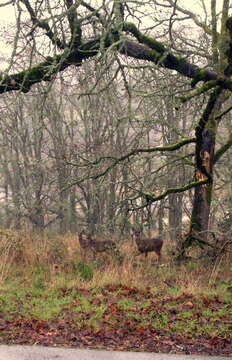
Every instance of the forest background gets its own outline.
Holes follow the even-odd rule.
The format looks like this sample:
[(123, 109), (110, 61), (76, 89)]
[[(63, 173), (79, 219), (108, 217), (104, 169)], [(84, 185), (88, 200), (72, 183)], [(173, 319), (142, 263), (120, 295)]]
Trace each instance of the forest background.
[[(6, 21), (2, 29), (2, 38), (9, 55), (2, 53), (2, 62), (7, 65), (2, 74), (1, 164), (2, 184), (1, 218), (2, 226), (19, 228), (25, 226), (34, 230), (55, 229), (63, 233), (87, 227), (91, 232), (123, 233), (128, 232), (133, 224), (145, 225), (171, 241), (181, 240), (189, 224), (189, 230), (185, 246), (206, 241), (209, 231), (216, 233), (225, 232), (224, 223), (230, 223), (231, 206), (230, 149), (231, 141), (230, 130), (229, 99), (228, 86), (219, 85), (225, 95), (220, 95), (216, 76), (228, 78), (230, 35), (230, 27), (226, 27), (230, 7), (229, 0), (222, 3), (201, 1), (198, 5), (198, 15), (173, 1), (119, 2), (108, 1), (87, 3), (67, 1), (60, 5), (51, 2), (7, 1), (0, 6), (13, 22)], [(69, 54), (79, 46), (86, 47), (85, 61), (78, 62), (75, 54)], [(201, 80), (206, 81), (206, 87), (202, 86), (190, 91)], [(209, 133), (205, 145), (203, 140), (208, 128)], [(154, 54), (143, 54), (149, 47)], [(226, 114), (221, 121), (221, 110)], [(212, 106), (214, 95), (218, 99)], [(211, 140), (211, 149), (206, 147)], [(201, 185), (201, 181), (206, 181), (207, 185)], [(209, 164), (206, 153), (210, 155)]]
[[(185, 8), (185, 3), (175, 0), (101, 0), (3, 0), (0, 4), (1, 23), (0, 136), (0, 343), (10, 343), (78, 346), (131, 350), (220, 355), (231, 355), (231, 209), (232, 203), (231, 155), (232, 25), (230, 0), (192, 2), (191, 7)], [(142, 229), (146, 237), (158, 236), (164, 240), (161, 262), (157, 262), (152, 254), (138, 256), (133, 232)], [(114, 241), (118, 251), (97, 251), (98, 246), (80, 246), (80, 233), (82, 229), (95, 240)]]

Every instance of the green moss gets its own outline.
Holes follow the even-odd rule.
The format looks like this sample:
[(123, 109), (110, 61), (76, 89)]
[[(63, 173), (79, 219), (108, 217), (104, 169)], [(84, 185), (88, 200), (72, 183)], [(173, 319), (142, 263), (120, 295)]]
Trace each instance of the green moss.
[(156, 62), (160, 61), (161, 57), (159, 53), (155, 50), (150, 50), (149, 53), (154, 62), (158, 63)]
[(192, 88), (195, 87), (198, 82), (203, 81), (206, 77), (206, 70), (204, 69), (200, 69), (198, 73), (191, 82), (191, 86)]
[(124, 30), (127, 31), (131, 32), (140, 42), (145, 44), (152, 48), (152, 49), (157, 51), (159, 54), (163, 54), (166, 50), (165, 46), (161, 43), (159, 42), (155, 39), (151, 37), (145, 35), (141, 33), (133, 23), (125, 23), (123, 27)]

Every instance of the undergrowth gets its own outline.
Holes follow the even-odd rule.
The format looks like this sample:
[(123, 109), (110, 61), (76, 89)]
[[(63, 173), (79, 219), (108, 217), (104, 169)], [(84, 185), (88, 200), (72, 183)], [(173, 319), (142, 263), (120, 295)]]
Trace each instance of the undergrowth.
[(231, 311), (232, 305), (231, 289), (232, 291), (230, 252), (215, 261), (197, 260), (176, 265), (168, 255), (168, 251), (164, 248), (163, 259), (160, 264), (152, 253), (147, 257), (137, 255), (136, 247), (131, 240), (125, 239), (119, 243), (120, 254), (106, 253), (94, 254), (90, 251), (84, 251), (80, 248), (77, 236), (70, 234), (63, 236), (45, 234), (41, 235), (4, 230), (0, 232), (0, 316), (1, 330), (0, 343), (9, 344), (28, 344), (80, 346), (106, 349), (169, 352), (183, 352), (187, 353), (224, 354), (231, 354), (232, 315)]
[(113, 284), (119, 284), (141, 288), (147, 287), (164, 290), (172, 294), (177, 294), (184, 291), (192, 294), (203, 293), (213, 293), (222, 292), (230, 286), (231, 270), (231, 253), (227, 253), (218, 260), (211, 262), (206, 259), (193, 261), (183, 264), (175, 264), (164, 247), (162, 263), (158, 264), (155, 254), (149, 254), (147, 259), (142, 255), (138, 256), (135, 245), (131, 239), (123, 239), (119, 243), (120, 256), (110, 253), (104, 253), (94, 254), (90, 251), (81, 249), (79, 243), (77, 235), (69, 234), (62, 236), (55, 234), (36, 234), (22, 231), (0, 230), (0, 285), (5, 286), (13, 278), (23, 282), (24, 286), (32, 286), (37, 289), (54, 288), (61, 286), (79, 286), (91, 288)]

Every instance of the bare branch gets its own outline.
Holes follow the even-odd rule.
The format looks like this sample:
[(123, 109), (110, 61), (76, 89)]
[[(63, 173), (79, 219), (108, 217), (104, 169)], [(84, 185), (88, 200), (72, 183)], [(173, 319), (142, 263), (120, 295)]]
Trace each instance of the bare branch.
[(207, 34), (212, 35), (212, 32), (210, 28), (204, 23), (203, 23), (200, 21), (199, 20), (196, 14), (195, 14), (191, 11), (183, 8), (177, 5), (175, 1), (171, 0), (168, 0), (169, 4), (177, 10), (184, 14), (189, 16), (194, 22), (197, 26), (201, 27)]
[(214, 159), (214, 164), (218, 162), (220, 159), (232, 145), (232, 134), (230, 134), (230, 136), (227, 142), (219, 149), (217, 151), (215, 154)]
[(33, 23), (34, 27), (31, 31), (30, 34), (32, 33), (37, 26), (46, 31), (46, 34), (48, 37), (52, 42), (55, 45), (60, 49), (64, 49), (65, 47), (65, 46), (59, 38), (54, 34), (49, 25), (47, 21), (41, 21), (37, 18), (36, 14), (33, 9), (29, 1), (30, 0), (20, 0), (26, 7), (30, 15), (32, 23)]
[(12, 4), (13, 6), (15, 2), (15, 0), (10, 0), (5, 3), (1, 4), (0, 3), (0, 7), (4, 7), (4, 6)]
[(71, 46), (79, 46), (81, 43), (82, 30), (81, 29), (80, 23), (78, 20), (77, 16), (76, 7), (74, 7), (73, 0), (65, 0), (66, 5), (68, 10), (69, 10), (67, 15), (72, 36), (71, 41)]

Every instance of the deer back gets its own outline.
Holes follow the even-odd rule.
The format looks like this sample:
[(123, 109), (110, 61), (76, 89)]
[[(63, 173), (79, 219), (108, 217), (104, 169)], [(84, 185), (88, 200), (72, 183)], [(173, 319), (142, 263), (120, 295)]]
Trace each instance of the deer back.
[(103, 252), (109, 250), (115, 249), (116, 248), (116, 244), (111, 240), (107, 240), (97, 239), (93, 238), (89, 233), (88, 238), (90, 242), (90, 247), (91, 247), (93, 251), (98, 252)]
[(161, 250), (163, 245), (163, 241), (161, 238), (157, 237), (147, 238), (149, 237), (142, 237), (142, 232), (139, 230), (137, 230), (133, 233), (135, 233), (135, 241), (139, 251), (142, 253), (146, 253), (154, 251), (160, 258)]

